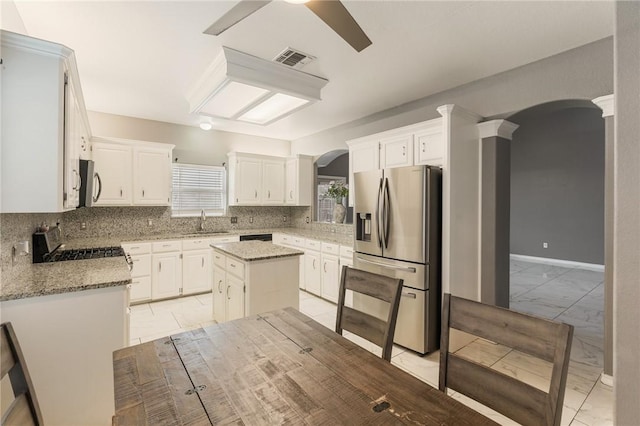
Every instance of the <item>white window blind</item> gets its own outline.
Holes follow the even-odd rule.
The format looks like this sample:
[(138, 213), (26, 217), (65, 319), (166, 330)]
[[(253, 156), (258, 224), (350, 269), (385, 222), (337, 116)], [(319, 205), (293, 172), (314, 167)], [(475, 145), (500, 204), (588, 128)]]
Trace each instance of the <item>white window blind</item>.
[(203, 209), (209, 215), (224, 215), (226, 206), (226, 171), (224, 167), (173, 163), (173, 177), (172, 216), (190, 216), (199, 215)]

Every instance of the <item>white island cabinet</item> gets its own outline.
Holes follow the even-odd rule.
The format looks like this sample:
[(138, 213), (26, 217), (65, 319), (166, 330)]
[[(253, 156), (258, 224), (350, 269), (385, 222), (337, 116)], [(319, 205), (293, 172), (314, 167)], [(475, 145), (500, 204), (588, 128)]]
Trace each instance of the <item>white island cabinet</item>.
[(299, 256), (304, 253), (299, 250), (284, 247), (261, 241), (244, 241), (233, 243), (213, 245), (214, 256), (213, 317), (218, 323), (287, 307), (299, 308)]

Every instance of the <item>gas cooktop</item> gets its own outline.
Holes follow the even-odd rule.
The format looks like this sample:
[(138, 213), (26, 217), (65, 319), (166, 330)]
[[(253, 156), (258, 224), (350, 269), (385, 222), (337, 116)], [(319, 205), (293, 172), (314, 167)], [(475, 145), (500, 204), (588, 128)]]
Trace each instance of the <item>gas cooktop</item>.
[(124, 250), (120, 247), (114, 246), (112, 247), (88, 248), (64, 250), (57, 250), (49, 255), (44, 255), (44, 262), (52, 262), (72, 260), (92, 259), (123, 256), (125, 255)]

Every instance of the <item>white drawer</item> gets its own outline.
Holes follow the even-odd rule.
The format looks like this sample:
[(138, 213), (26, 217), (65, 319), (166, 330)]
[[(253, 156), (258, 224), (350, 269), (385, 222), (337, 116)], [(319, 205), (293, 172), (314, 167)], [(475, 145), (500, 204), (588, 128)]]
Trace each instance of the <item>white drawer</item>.
[(213, 261), (215, 265), (220, 267), (221, 268), (225, 269), (226, 267), (226, 256), (219, 252), (215, 250), (214, 249), (213, 256)]
[(305, 243), (305, 248), (312, 250), (320, 251), (321, 249), (321, 242), (316, 240), (307, 239)]
[(226, 263), (226, 269), (227, 273), (231, 273), (237, 277), (244, 280), (244, 274), (245, 272), (243, 263), (237, 260), (227, 256)]
[(151, 273), (151, 254), (144, 254), (142, 255), (132, 255), (131, 258), (133, 263), (131, 271), (131, 276), (136, 277), (149, 276)]
[(151, 252), (151, 243), (145, 242), (141, 243), (131, 242), (129, 243), (122, 243), (122, 246), (126, 253), (131, 255), (140, 254), (146, 254)]
[(237, 235), (232, 235), (234, 236), (216, 237), (212, 239), (211, 238), (211, 243), (214, 244), (221, 243), (238, 242), (239, 240), (239, 236)]
[(158, 253), (178, 251), (182, 250), (182, 240), (172, 240), (170, 241), (160, 241), (152, 243), (152, 249), (154, 253)]
[(347, 257), (351, 258), (353, 257), (353, 253), (354, 251), (352, 246), (347, 246), (341, 245), (340, 248), (340, 256), (343, 257)]
[(182, 250), (194, 250), (201, 249), (210, 248), (210, 239), (206, 238), (200, 238), (198, 239), (188, 239), (182, 241)]
[(291, 245), (296, 246), (294, 247), (304, 248), (305, 246), (305, 239), (300, 237), (292, 237), (291, 240)]
[(323, 254), (332, 254), (338, 256), (340, 253), (340, 246), (337, 244), (322, 242), (322, 246), (321, 244)]

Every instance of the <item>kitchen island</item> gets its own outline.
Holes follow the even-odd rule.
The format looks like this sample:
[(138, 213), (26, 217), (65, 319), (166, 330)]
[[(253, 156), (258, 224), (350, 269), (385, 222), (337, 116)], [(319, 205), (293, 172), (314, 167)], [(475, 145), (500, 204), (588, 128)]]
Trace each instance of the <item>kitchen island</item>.
[(286, 307), (299, 308), (299, 263), (298, 256), (304, 255), (302, 251), (276, 245), (269, 242), (257, 241), (244, 241), (224, 244), (212, 244), (214, 252), (213, 318), (219, 323)]

